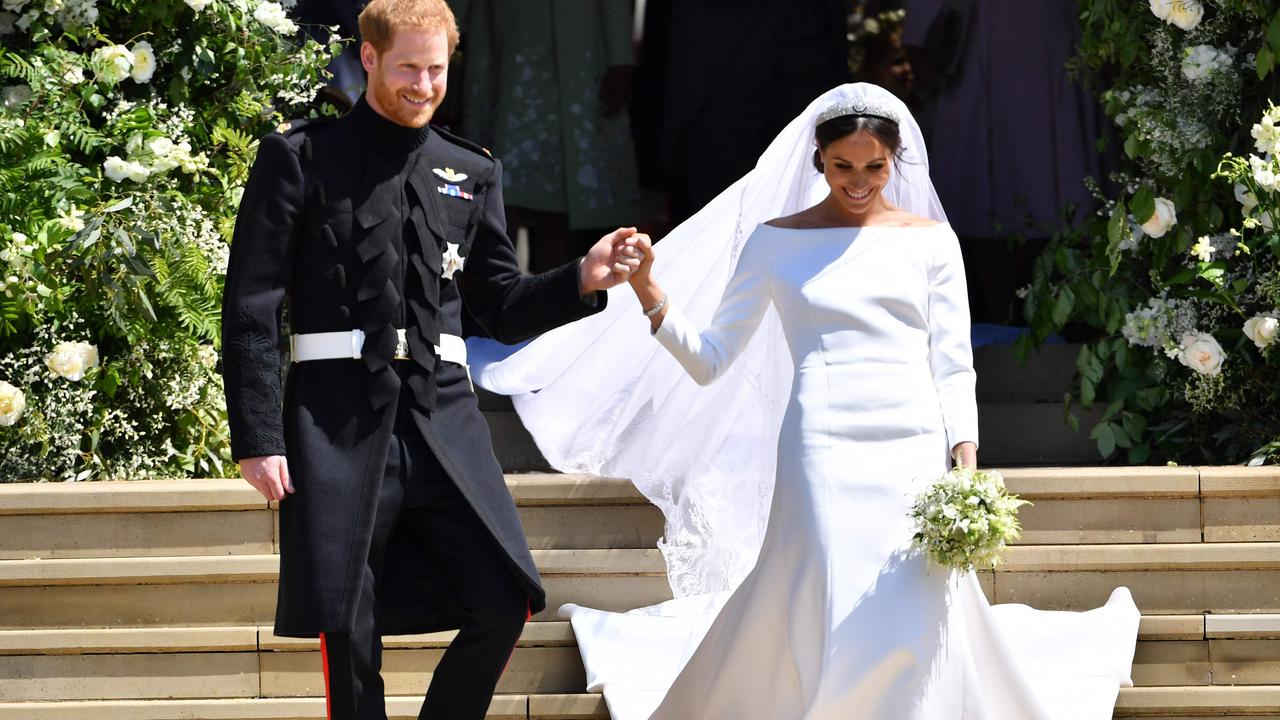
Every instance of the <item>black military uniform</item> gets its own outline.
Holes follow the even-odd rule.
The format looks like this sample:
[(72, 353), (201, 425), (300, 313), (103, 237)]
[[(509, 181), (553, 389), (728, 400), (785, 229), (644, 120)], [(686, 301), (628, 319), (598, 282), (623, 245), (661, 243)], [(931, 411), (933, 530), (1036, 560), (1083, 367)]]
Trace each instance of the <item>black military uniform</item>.
[[(283, 636), (322, 637), (332, 718), (383, 717), (379, 635), (462, 629), (435, 672), (422, 717), (437, 720), (481, 718), (525, 620), (545, 607), (545, 595), (464, 365), (442, 349), (459, 340), (463, 307), (496, 339), (512, 343), (598, 311), (606, 303), (604, 293), (581, 296), (577, 261), (535, 277), (521, 277), (505, 230), (500, 164), (477, 147), (432, 127), (409, 129), (383, 118), (362, 99), (343, 119), (289, 128), (263, 138), (238, 214), (223, 304), (224, 373), (234, 458), (286, 454), (295, 492), (280, 503), (281, 568), (275, 632)], [(298, 361), (304, 339), (354, 336), (352, 356)], [(282, 389), (280, 378), (281, 309), (287, 306), (289, 330), (299, 344)]]

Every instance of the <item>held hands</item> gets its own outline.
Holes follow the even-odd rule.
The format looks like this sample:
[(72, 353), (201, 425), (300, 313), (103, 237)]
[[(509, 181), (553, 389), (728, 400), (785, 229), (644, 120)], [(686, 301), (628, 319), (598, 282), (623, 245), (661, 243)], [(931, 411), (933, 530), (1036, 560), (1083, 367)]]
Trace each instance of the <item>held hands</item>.
[(965, 467), (971, 469), (976, 469), (977, 465), (977, 446), (972, 442), (966, 441), (957, 444), (952, 450), (952, 456), (957, 467)]
[(645, 237), (633, 227), (625, 227), (617, 230), (601, 238), (587, 253), (580, 265), (580, 287), (584, 295), (614, 287), (627, 280), (640, 265), (642, 254), (636, 250), (636, 237)]
[(240, 474), (268, 500), (282, 500), (289, 494), (294, 492), (285, 457), (277, 455), (248, 458), (239, 461)]

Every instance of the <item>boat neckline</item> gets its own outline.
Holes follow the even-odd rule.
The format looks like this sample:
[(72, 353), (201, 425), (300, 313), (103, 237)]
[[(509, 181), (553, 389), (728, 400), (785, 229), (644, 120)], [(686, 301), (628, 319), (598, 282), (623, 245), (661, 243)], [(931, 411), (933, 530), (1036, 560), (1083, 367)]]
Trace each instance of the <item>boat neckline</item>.
[(823, 230), (855, 230), (880, 229), (923, 230), (949, 226), (949, 222), (941, 222), (928, 225), (890, 225), (884, 224), (880, 225), (846, 226), (830, 226), (799, 228), (777, 226), (767, 223), (761, 223), (762, 226), (780, 230), (810, 231)]

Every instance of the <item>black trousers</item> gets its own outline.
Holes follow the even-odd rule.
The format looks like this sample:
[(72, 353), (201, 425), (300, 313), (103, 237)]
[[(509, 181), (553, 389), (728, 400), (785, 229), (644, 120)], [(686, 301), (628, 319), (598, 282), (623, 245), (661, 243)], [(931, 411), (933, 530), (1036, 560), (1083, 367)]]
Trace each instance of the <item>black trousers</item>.
[(376, 591), (390, 534), (398, 523), (420, 523), (431, 545), (422, 549), (436, 563), (441, 563), (451, 578), (464, 624), (436, 667), (419, 716), (420, 720), (482, 720), (528, 616), (528, 600), (506, 561), (505, 555), (406, 416), (399, 424), (389, 448), (354, 632), (349, 635), (328, 633), (321, 636), (329, 720), (386, 720), (383, 680), (380, 675), (382, 647)]

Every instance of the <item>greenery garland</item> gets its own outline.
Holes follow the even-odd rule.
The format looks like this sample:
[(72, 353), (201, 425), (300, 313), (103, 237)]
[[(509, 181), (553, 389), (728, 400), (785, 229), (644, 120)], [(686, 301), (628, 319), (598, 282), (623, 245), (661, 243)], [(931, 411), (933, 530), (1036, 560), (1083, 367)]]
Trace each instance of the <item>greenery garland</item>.
[(1123, 167), (1110, 189), (1092, 187), (1102, 209), (1085, 223), (1061, 229), (1039, 260), (1023, 307), (1033, 332), (1014, 348), (1023, 358), (1052, 333), (1084, 327), (1090, 339), (1078, 355), (1078, 389), (1067, 398), (1070, 421), (1078, 425), (1071, 404), (1103, 408), (1091, 432), (1101, 456), (1131, 462), (1263, 462), (1280, 457), (1280, 385), (1275, 382), (1280, 359), (1272, 342), (1280, 306), (1280, 198), (1275, 181), (1280, 148), (1275, 131), (1276, 65), (1280, 52), (1280, 3), (1276, 0), (1080, 0), (1082, 41), (1073, 69), (1099, 90), (1124, 152)]
[(323, 68), (338, 49), (301, 35), (281, 4), (250, 0), (102, 0), (4, 0), (0, 18), (0, 392), (0, 480), (119, 478), (226, 474), (229, 460), (221, 385), (216, 369), (221, 293), (235, 213), (259, 138), (288, 118), (305, 115), (322, 82)]

